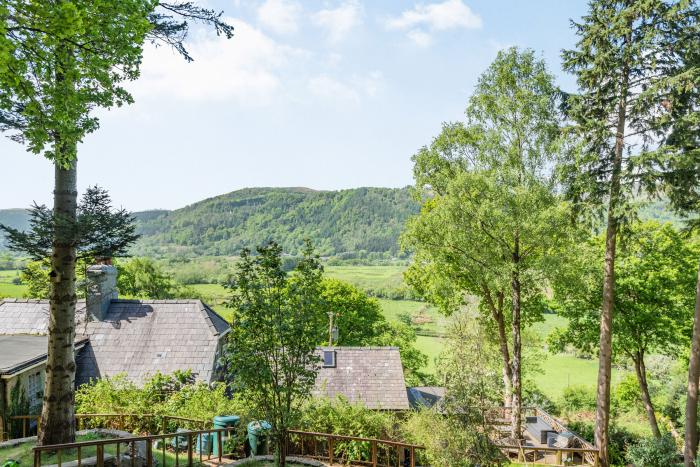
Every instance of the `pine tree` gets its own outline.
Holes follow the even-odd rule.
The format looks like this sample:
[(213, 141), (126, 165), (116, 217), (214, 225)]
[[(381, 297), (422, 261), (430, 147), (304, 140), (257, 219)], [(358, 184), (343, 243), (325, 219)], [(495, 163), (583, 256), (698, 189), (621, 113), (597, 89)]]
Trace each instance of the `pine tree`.
[(575, 49), (563, 51), (564, 68), (577, 76), (580, 94), (569, 98), (569, 114), (575, 124), (573, 128), (580, 139), (579, 151), (574, 151), (564, 174), (569, 196), (583, 212), (600, 214), (603, 208), (606, 221), (603, 296), (600, 323), (599, 364), (595, 437), (602, 464), (608, 466), (608, 429), (610, 413), (611, 337), (614, 298), (616, 246), (620, 227), (632, 214), (629, 203), (631, 194), (646, 180), (646, 187), (654, 187), (659, 175), (658, 167), (643, 164), (645, 153), (655, 148), (662, 138), (660, 132), (675, 116), (665, 108), (669, 94), (693, 84), (685, 72), (683, 55), (677, 52), (686, 46), (681, 43), (690, 31), (697, 28), (697, 7), (694, 2), (654, 0), (594, 0), (580, 23), (572, 23), (579, 39)]

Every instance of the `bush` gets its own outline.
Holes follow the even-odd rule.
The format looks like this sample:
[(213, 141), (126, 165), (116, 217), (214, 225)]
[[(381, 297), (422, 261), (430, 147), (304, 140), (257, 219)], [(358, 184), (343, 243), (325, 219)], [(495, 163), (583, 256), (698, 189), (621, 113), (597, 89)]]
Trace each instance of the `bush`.
[[(225, 385), (219, 384), (211, 388), (206, 384), (194, 381), (190, 372), (177, 372), (172, 375), (165, 375), (158, 373), (145, 382), (142, 388), (137, 386), (126, 378), (125, 374), (94, 380), (89, 384), (81, 386), (76, 392), (76, 413), (133, 414), (154, 414), (156, 418), (136, 418), (128, 420), (130, 429), (135, 432), (156, 432), (162, 427), (162, 416), (176, 416), (195, 420), (210, 421), (217, 415), (240, 415), (242, 427), (250, 419), (251, 413), (241, 397), (227, 397)], [(188, 426), (177, 426), (173, 423), (168, 429), (173, 430), (179, 427), (186, 428), (196, 428)]]
[(678, 453), (676, 445), (672, 437), (668, 433), (660, 438), (646, 438), (635, 444), (628, 447), (627, 452), (627, 460), (636, 466), (653, 467), (664, 467), (674, 465), (678, 460)]
[(522, 387), (522, 397), (524, 406), (531, 406), (538, 407), (547, 412), (553, 415), (558, 415), (559, 411), (557, 405), (550, 399), (537, 387), (533, 381), (526, 379)]
[[(640, 441), (639, 437), (626, 429), (615, 424), (611, 424), (609, 428), (609, 456), (611, 465), (626, 465), (626, 452), (629, 446), (632, 446)], [(566, 424), (571, 430), (581, 436), (589, 442), (594, 444), (594, 427), (593, 423), (582, 421), (570, 421)]]
[(581, 385), (577, 385), (573, 386), (570, 386), (564, 389), (560, 405), (563, 410), (571, 412), (586, 410), (594, 410), (596, 406), (596, 395), (594, 389)]
[(627, 374), (613, 389), (612, 399), (613, 405), (618, 407), (624, 411), (638, 413), (643, 410), (641, 398), (641, 393), (637, 379), (634, 374)]
[[(304, 430), (318, 432), (339, 434), (358, 437), (382, 439), (397, 439), (397, 419), (393, 413), (367, 409), (363, 404), (350, 402), (347, 398), (340, 396), (333, 400), (325, 398), (313, 399), (308, 402), (303, 409), (299, 426)], [(335, 454), (340, 458), (344, 458), (348, 460), (372, 460), (369, 443), (350, 441), (335, 441)]]
[(425, 446), (425, 451), (417, 451), (418, 459), (417, 464), (462, 467), (468, 467), (482, 465), (496, 465), (502, 454), (493, 444), (484, 430), (476, 426), (467, 423), (458, 416), (440, 414), (430, 409), (424, 409), (410, 414), (403, 425), (406, 441)]

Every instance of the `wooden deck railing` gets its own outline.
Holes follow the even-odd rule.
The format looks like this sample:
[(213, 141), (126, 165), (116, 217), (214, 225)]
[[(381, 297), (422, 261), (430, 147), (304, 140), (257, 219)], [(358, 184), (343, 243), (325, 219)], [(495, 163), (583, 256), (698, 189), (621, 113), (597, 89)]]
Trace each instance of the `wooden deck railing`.
[(417, 445), (395, 441), (322, 433), (295, 430), (291, 430), (287, 450), (288, 455), (316, 459), (324, 462), (355, 466), (390, 467), (416, 466), (416, 461), (424, 447)]
[[(140, 427), (144, 432), (153, 433), (167, 433), (171, 428), (205, 429), (211, 422), (183, 417), (152, 414), (104, 414), (94, 413), (92, 414), (75, 414), (77, 430), (92, 428), (107, 428), (128, 431), (138, 431)], [(39, 433), (41, 415), (17, 415), (8, 417), (9, 421), (8, 432), (10, 437), (17, 423), (21, 425), (22, 438)], [(31, 421), (36, 421), (36, 433), (31, 428)]]
[[(527, 463), (562, 466), (563, 465), (589, 465), (598, 466), (598, 451), (594, 449), (572, 448), (557, 448), (526, 446), (502, 445), (495, 445), (500, 449), (510, 458), (516, 455), (518, 462)], [(591, 464), (586, 457), (591, 456), (595, 459)]]
[[(105, 439), (54, 445), (38, 446), (33, 449), (35, 467), (52, 464), (59, 467), (68, 462), (76, 463), (80, 467), (85, 463), (102, 467), (107, 464), (114, 463), (119, 466), (146, 467), (158, 466), (203, 465), (205, 460), (221, 463), (224, 458), (240, 457), (240, 443), (231, 443), (227, 441), (235, 435), (236, 428), (210, 429), (123, 438)], [(218, 449), (214, 452), (211, 440), (215, 438)], [(160, 441), (161, 445), (158, 449), (154, 449), (154, 444)], [(204, 443), (205, 436), (209, 436), (209, 443)], [(170, 444), (171, 450), (166, 449)]]

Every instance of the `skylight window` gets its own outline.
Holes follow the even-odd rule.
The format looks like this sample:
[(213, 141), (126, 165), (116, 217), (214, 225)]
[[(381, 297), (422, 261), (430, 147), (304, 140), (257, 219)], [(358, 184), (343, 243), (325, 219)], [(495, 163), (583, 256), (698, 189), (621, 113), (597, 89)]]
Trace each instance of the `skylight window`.
[(336, 366), (336, 352), (334, 351), (324, 351), (323, 354), (323, 367), (326, 368), (335, 368)]

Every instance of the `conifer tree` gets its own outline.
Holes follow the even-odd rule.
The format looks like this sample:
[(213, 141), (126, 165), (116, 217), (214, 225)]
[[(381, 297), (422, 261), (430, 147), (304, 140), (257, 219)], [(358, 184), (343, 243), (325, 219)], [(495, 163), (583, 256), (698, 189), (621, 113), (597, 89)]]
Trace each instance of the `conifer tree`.
[(647, 181), (647, 187), (655, 187), (654, 181), (658, 179), (658, 168), (642, 164), (644, 154), (657, 146), (661, 139), (659, 130), (676, 116), (666, 110), (665, 104), (669, 95), (692, 84), (684, 69), (684, 57), (677, 52), (684, 47), (680, 43), (689, 31), (697, 27), (697, 6), (693, 1), (639, 0), (594, 0), (580, 23), (571, 22), (579, 38), (575, 49), (563, 51), (564, 68), (576, 75), (580, 94), (569, 98), (569, 113), (580, 141), (579, 151), (574, 152), (564, 173), (569, 196), (583, 212), (601, 214), (605, 217), (605, 249), (603, 291), (599, 339), (599, 362), (595, 438), (602, 464), (608, 466), (608, 429), (610, 414), (610, 387), (616, 246), (620, 227), (633, 214), (629, 202), (635, 189), (639, 189), (642, 179)]

